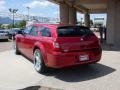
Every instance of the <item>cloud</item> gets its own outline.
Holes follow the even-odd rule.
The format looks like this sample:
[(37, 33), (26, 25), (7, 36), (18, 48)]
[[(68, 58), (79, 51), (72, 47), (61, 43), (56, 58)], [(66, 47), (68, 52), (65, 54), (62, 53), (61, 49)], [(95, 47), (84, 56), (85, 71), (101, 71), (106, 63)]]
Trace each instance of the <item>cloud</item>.
[[(30, 16), (42, 16), (40, 17), (45, 16), (43, 13), (38, 13), (30, 12)], [(20, 13), (23, 13), (21, 14), (28, 15), (28, 12), (26, 11), (24, 11)]]
[(32, 2), (24, 4), (23, 6), (28, 7), (29, 6), (31, 8), (36, 8), (40, 7), (43, 8), (51, 6), (52, 6), (56, 5), (48, 1), (44, 0), (33, 0)]
[(59, 11), (56, 11), (52, 14), (58, 15), (59, 13)]
[(0, 0), (0, 11), (4, 11), (8, 8), (5, 7), (5, 2), (6, 4), (5, 0)]
[(55, 11), (54, 13), (53, 11), (54, 16), (58, 18), (59, 18), (60, 14), (60, 12), (59, 11)]

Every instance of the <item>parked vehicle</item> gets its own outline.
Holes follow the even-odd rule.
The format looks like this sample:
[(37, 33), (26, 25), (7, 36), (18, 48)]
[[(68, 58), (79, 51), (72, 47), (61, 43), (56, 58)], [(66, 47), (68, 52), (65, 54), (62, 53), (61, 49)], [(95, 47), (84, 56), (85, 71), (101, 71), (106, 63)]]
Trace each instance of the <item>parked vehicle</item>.
[(8, 34), (8, 32), (4, 30), (0, 30), (0, 40), (8, 40), (9, 39)]
[(9, 33), (9, 39), (14, 39), (16, 34), (17, 34), (20, 29), (12, 29), (14, 30), (10, 30)]
[(95, 36), (93, 32), (89, 30), (89, 28), (82, 26), (66, 26), (47, 24), (33, 24), (25, 29), (23, 32), (21, 31), (17, 33), (20, 33), (16, 35), (16, 45), (15, 43), (16, 49), (15, 49), (16, 54), (20, 54), (21, 53), (27, 57), (34, 61), (34, 66), (37, 72), (41, 72), (40, 73), (45, 71), (49, 68), (48, 67), (56, 68), (60, 68), (77, 65), (84, 64), (89, 64), (98, 62), (101, 58), (101, 54), (102, 52), (101, 47), (99, 41), (99, 39)]

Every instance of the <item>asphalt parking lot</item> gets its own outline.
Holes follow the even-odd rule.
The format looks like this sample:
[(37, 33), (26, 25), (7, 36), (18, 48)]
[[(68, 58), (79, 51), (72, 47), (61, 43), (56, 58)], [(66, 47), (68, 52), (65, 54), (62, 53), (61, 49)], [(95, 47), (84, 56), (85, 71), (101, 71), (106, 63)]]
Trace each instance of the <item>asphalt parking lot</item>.
[(7, 41), (3, 40), (0, 40), (0, 52), (11, 50), (13, 49), (13, 44), (12, 40)]
[[(19, 55), (15, 55), (13, 50), (11, 49), (6, 50), (2, 50), (2, 52), (0, 52), (0, 72), (1, 70), (0, 77), (0, 90), (13, 90), (27, 88), (34, 86), (36, 89), (37, 90), (42, 86), (46, 87), (57, 88), (63, 90), (119, 90), (120, 88), (119, 83), (120, 85), (120, 51), (117, 49), (104, 49), (101, 61), (97, 64), (86, 66), (79, 66), (71, 68), (56, 70), (51, 70), (48, 72), (44, 74), (40, 74), (35, 71), (32, 63), (24, 57)], [(2, 45), (1, 42), (0, 45)], [(48, 90), (50, 89), (45, 89)]]

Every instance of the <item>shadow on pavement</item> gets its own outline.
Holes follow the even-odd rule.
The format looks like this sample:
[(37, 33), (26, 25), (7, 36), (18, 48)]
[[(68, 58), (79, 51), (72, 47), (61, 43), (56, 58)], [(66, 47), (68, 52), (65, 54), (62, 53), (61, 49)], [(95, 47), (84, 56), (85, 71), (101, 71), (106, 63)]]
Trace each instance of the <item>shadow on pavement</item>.
[[(48, 72), (42, 74), (48, 76), (52, 76), (56, 78), (57, 79), (59, 79), (66, 82), (78, 82), (85, 81), (89, 80), (94, 79), (105, 76), (112, 73), (116, 71), (117, 70), (113, 68), (99, 63), (95, 63), (97, 64), (83, 65), (81, 65), (67, 68), (57, 69), (52, 69), (48, 70)], [(23, 55), (28, 60), (32, 63), (33, 63), (32, 60), (29, 59)]]
[(57, 70), (53, 70), (52, 72), (52, 70), (45, 74), (45, 75), (49, 76), (47, 75), (53, 76), (58, 79), (63, 80), (61, 81), (72, 82), (77, 82), (89, 80), (94, 79), (105, 76), (115, 71), (116, 71), (116, 70), (110, 67), (100, 64), (95, 64), (93, 65), (89, 65), (85, 66), (87, 65), (81, 66), (79, 66), (71, 68)]
[(28, 87), (23, 89), (18, 89), (21, 90), (61, 90), (63, 89), (59, 89), (46, 87), (41, 86), (43, 87), (39, 86), (30, 86), (32, 87)]
[(21, 90), (38, 90), (42, 87), (38, 86), (30, 86), (32, 87), (28, 87), (23, 89), (18, 89)]

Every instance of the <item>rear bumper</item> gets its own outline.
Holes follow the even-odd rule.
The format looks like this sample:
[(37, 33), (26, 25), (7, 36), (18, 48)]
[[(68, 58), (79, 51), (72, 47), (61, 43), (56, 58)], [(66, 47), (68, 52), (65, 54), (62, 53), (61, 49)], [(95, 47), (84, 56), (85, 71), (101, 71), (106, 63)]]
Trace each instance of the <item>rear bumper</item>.
[[(82, 64), (88, 64), (95, 63), (99, 61), (100, 61), (102, 52), (101, 50), (93, 50), (89, 51), (85, 51), (77, 52), (63, 53), (59, 53), (61, 52), (51, 54), (47, 54), (47, 66), (50, 67), (57, 68), (61, 68), (71, 66)], [(80, 55), (88, 55), (89, 57), (89, 59), (85, 61), (81, 61), (80, 59)]]

